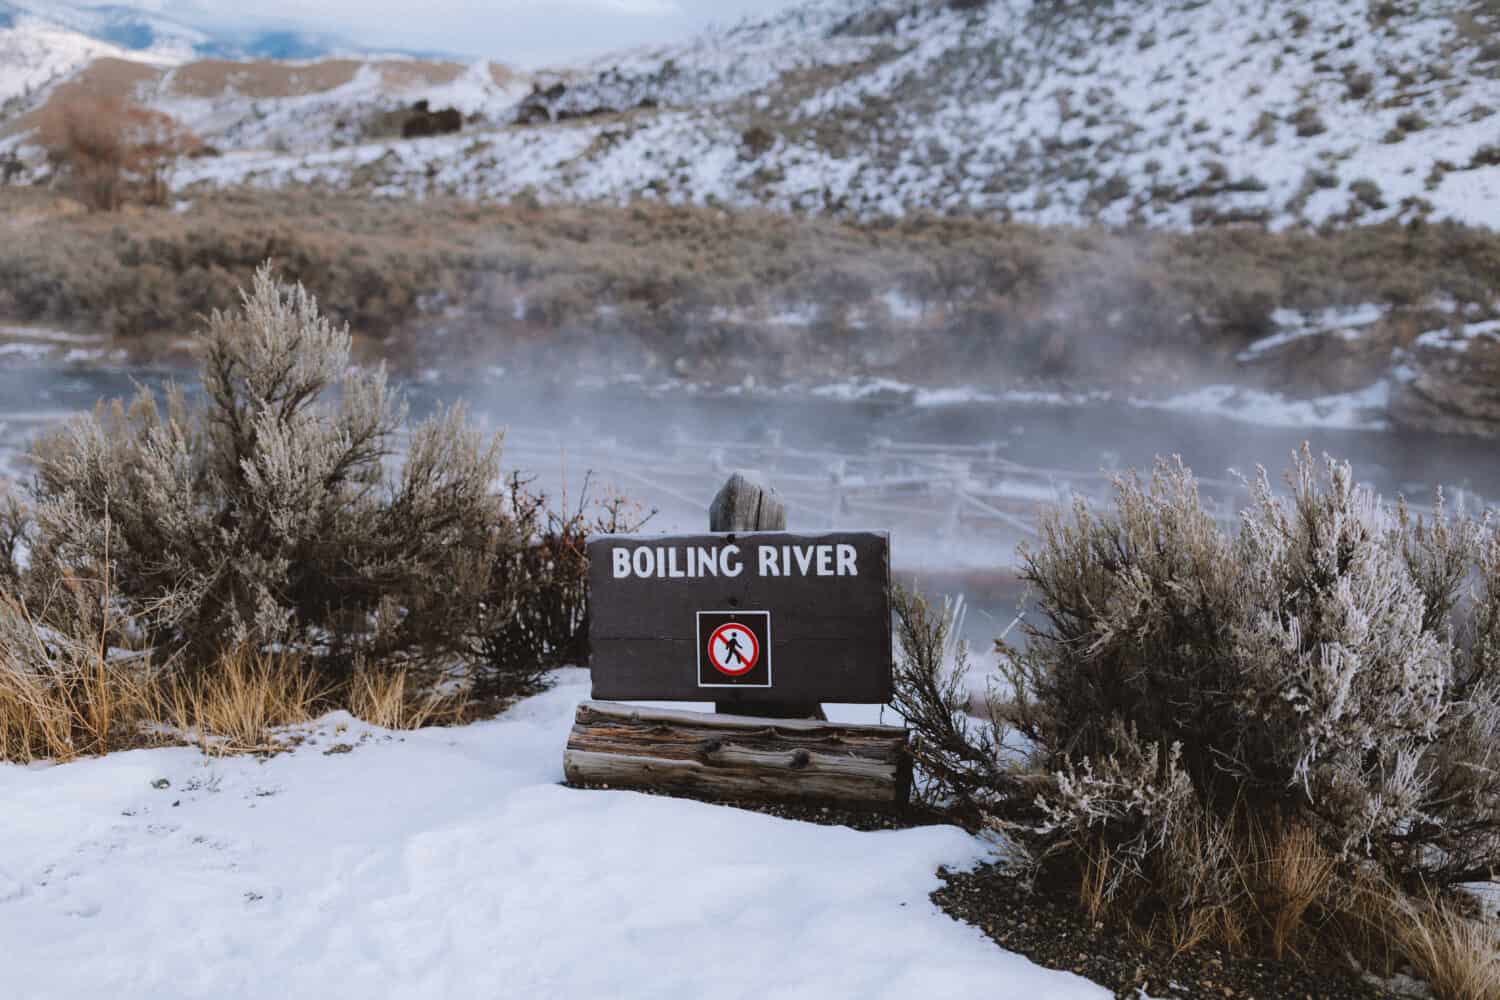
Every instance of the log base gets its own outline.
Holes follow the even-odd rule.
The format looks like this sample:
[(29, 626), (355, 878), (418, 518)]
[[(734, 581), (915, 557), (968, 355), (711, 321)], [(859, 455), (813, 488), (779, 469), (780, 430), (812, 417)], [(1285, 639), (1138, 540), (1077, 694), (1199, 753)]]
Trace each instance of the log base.
[(894, 726), (833, 724), (825, 721), (755, 717), (648, 708), (617, 703), (586, 701), (579, 705), (564, 755), (564, 771), (568, 782), (664, 790), (716, 798), (759, 799), (803, 799), (892, 808), (904, 806), (909, 799), (911, 776), (906, 729)]

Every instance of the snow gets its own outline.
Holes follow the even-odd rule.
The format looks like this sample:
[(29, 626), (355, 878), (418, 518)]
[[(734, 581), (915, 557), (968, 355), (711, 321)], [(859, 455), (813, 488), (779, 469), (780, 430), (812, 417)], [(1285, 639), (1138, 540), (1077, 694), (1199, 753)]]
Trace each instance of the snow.
[(42, 327), (26, 326), (0, 323), (0, 338), (12, 338), (51, 343), (99, 343), (107, 339), (101, 334), (87, 334)]
[(1390, 385), (1386, 379), (1362, 390), (1307, 399), (1292, 399), (1276, 393), (1225, 385), (1211, 385), (1164, 399), (1134, 398), (1129, 401), (1134, 406), (1226, 418), (1263, 426), (1323, 428), (1354, 430), (1384, 430), (1389, 426), (1385, 413), (1389, 403)]
[[(1135, 407), (1202, 415), (1265, 426), (1369, 430), (1388, 430), (1389, 380), (1383, 380), (1357, 391), (1303, 399), (1229, 384), (1211, 384), (1166, 397), (1137, 396), (1123, 397), (1123, 401)], [(924, 387), (889, 378), (858, 378), (811, 386), (810, 395), (849, 402), (879, 399), (901, 400), (919, 408), (990, 404), (1047, 407), (1084, 407), (1108, 404), (1122, 398), (1104, 389), (1084, 392), (1019, 389), (987, 389), (974, 386)], [(1500, 336), (1500, 321), (1468, 326), (1468, 336)], [(1367, 314), (1352, 310), (1341, 315), (1359, 317)], [(1426, 336), (1448, 336), (1447, 331), (1437, 331)], [(1463, 348), (1444, 341), (1443, 346)], [(1391, 377), (1401, 375), (1398, 368)]]
[(1500, 320), (1482, 322), (1462, 325), (1455, 329), (1444, 328), (1425, 332), (1416, 339), (1414, 346), (1466, 352), (1473, 341), (1480, 338), (1500, 340)]
[(1284, 308), (1275, 310), (1271, 318), (1278, 331), (1253, 342), (1236, 356), (1238, 361), (1247, 362), (1287, 344), (1304, 338), (1331, 334), (1347, 341), (1359, 340), (1362, 328), (1377, 323), (1387, 312), (1377, 304), (1364, 304), (1352, 307), (1331, 308), (1309, 313)]
[(587, 673), (569, 669), (556, 687), (488, 723), (399, 734), (377, 730), (338, 713), (320, 720), (307, 744), (272, 759), (208, 758), (187, 747), (143, 750), (56, 766), (0, 765), (0, 939), (7, 941), (6, 994), (33, 1000), (82, 997), (309, 997), (592, 996), (669, 998), (883, 996), (1105, 998), (1107, 992), (1071, 974), (1043, 970), (943, 914), (929, 901), (937, 865), (965, 865), (985, 857), (987, 845), (950, 826), (872, 833), (801, 823), (718, 806), (620, 791), (577, 791), (559, 786), (562, 750), (576, 702), (587, 695)]
[(29, 343), (0, 343), (0, 356), (16, 355), (29, 358), (41, 358), (51, 354), (54, 350), (45, 344)]
[(60, 361), (66, 364), (80, 364), (123, 360), (127, 353), (122, 349), (109, 347), (105, 338), (97, 335), (74, 333), (47, 328), (0, 324), (0, 363), (11, 365)]

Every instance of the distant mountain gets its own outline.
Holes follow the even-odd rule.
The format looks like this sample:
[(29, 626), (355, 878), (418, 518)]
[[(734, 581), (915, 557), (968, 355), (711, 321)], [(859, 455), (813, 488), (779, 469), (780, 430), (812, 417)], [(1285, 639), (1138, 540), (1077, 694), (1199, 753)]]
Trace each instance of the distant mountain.
[[(708, 33), (686, 44), (631, 52), (524, 80), (501, 70), (442, 64), (413, 89), (387, 86), (399, 71), (335, 73), (312, 99), (305, 70), (297, 86), (257, 87), (250, 71), (199, 73), (213, 84), (188, 85), (186, 68), (140, 86), (142, 99), (185, 120), (226, 155), (183, 165), (178, 183), (226, 184), (313, 181), (391, 193), (440, 190), (473, 196), (624, 201), (641, 197), (875, 218), (920, 211), (1048, 223), (1189, 228), (1230, 222), (1286, 226), (1451, 218), (1500, 228), (1500, 15), (1493, 0), (1132, 0), (1066, 3), (1037, 0), (812, 0), (797, 7)], [(403, 140), (369, 124), (395, 101), (408, 98), (458, 106), (469, 119), (461, 136)], [(79, 8), (98, 20), (86, 44), (127, 53), (198, 53), (207, 42), (149, 23), (155, 48), (126, 50), (122, 42), (140, 42), (96, 8)]]
[(337, 54), (358, 54), (363, 50), (338, 36), (301, 30), (291, 26), (217, 19), (189, 5), (169, 5), (169, 12), (115, 4), (70, 3), (65, 0), (0, 0), (0, 27), (14, 27), (13, 22), (24, 16), (58, 26), (131, 52), (178, 58), (221, 58), (312, 59)]
[(62, 0), (0, 0), (0, 103), (68, 77), (96, 58), (107, 56), (158, 65), (175, 65), (199, 59), (268, 60), (312, 60), (338, 56), (366, 56), (371, 52), (336, 36), (274, 24), (216, 21), (189, 6), (173, 5), (170, 13), (114, 4), (69, 3)]
[(307, 151), (358, 143), (376, 135), (401, 134), (399, 110), (425, 99), (435, 107), (455, 107), (469, 117), (510, 108), (525, 90), (506, 67), (397, 52), (366, 52), (336, 37), (292, 29), (229, 25), (206, 20), (188, 7), (173, 4), (167, 13), (114, 5), (89, 6), (42, 0), (0, 0), (0, 150), (23, 146), (40, 109), (50, 100), (67, 100), (79, 94), (125, 95), (172, 115), (205, 140), (227, 149), (264, 148)]

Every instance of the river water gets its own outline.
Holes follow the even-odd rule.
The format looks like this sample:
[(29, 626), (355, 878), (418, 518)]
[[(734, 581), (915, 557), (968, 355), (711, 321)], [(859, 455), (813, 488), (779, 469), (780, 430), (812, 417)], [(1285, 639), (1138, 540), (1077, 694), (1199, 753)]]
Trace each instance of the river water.
[[(404, 384), (415, 417), (462, 400), (478, 423), (506, 431), (505, 466), (537, 476), (537, 487), (576, 499), (585, 474), (658, 510), (645, 530), (703, 530), (709, 501), (729, 470), (753, 467), (787, 496), (791, 528), (887, 528), (893, 532), (893, 560), (898, 576), (918, 578), (924, 588), (968, 595), (971, 637), (984, 642), (1015, 609), (1014, 552), (1041, 503), (1065, 498), (1072, 491), (1103, 498), (1109, 486), (1100, 471), (1149, 468), (1156, 455), (1180, 455), (1209, 485), (1205, 492), (1236, 493), (1229, 469), (1251, 474), (1259, 463), (1278, 475), (1300, 444), (1352, 461), (1358, 476), (1386, 494), (1427, 500), (1437, 484), (1470, 509), (1500, 494), (1500, 467), (1487, 443), (1473, 439), (1333, 427), (1260, 425), (1215, 415), (1149, 408), (1100, 399), (1066, 405), (1044, 396), (1013, 399), (976, 398), (953, 392), (938, 404), (899, 390), (846, 399), (851, 393), (725, 391), (684, 384), (649, 385), (631, 380), (591, 385), (490, 373), (436, 377)], [(136, 384), (158, 387), (170, 377), (191, 384), (192, 372), (114, 364), (73, 351), (0, 354), (0, 475), (25, 478), (24, 445), (37, 431), (108, 398), (131, 394)]]

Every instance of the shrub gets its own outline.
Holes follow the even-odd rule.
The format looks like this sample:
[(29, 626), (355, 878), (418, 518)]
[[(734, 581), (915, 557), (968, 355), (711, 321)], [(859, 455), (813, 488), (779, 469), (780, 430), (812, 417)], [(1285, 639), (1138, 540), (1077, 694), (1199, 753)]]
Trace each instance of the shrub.
[(1397, 119), (1395, 127), (1407, 133), (1422, 131), (1429, 126), (1429, 122), (1419, 111), (1413, 110), (1404, 111)]
[(0, 480), (0, 594), (9, 591), (13, 592), (19, 587), (21, 576), (21, 552), (29, 522), (29, 512), (19, 498), (11, 493), (4, 482)]
[(1387, 205), (1384, 199), (1379, 185), (1374, 181), (1367, 178), (1353, 180), (1349, 185), (1349, 189), (1359, 205), (1376, 210), (1384, 209)]
[[(108, 559), (123, 612), (143, 632), (143, 641), (167, 658), (207, 664), (226, 646), (297, 649), (322, 666), (346, 672), (356, 660), (433, 666), (471, 652), (496, 546), (517, 531), (495, 492), (499, 443), (467, 430), (459, 407), (412, 428), (399, 467), (393, 462), (406, 411), (389, 390), (383, 371), (349, 371), (350, 333), (327, 322), (305, 289), (281, 287), (263, 267), (238, 311), (213, 313), (202, 336), (201, 401), (171, 387), (163, 404), (143, 388), (128, 406), (117, 400), (39, 440), (33, 449), (35, 528), (29, 586), (34, 593), (67, 576), (97, 576)], [(73, 622), (48, 622), (75, 635)]]
[(652, 516), (618, 495), (594, 504), (589, 477), (585, 478), (576, 508), (559, 510), (550, 506), (545, 496), (532, 492), (518, 473), (509, 478), (508, 512), (515, 520), (515, 528), (496, 549), (482, 618), (479, 659), (474, 671), (474, 693), (481, 698), (507, 698), (533, 685), (547, 670), (564, 664), (588, 662), (588, 565), (586, 543), (591, 534), (635, 531)]
[(516, 475), (505, 493), (498, 489), (498, 443), (465, 428), (460, 407), (411, 428), (383, 373), (349, 369), (349, 331), (332, 325), (303, 288), (280, 285), (263, 266), (238, 310), (209, 317), (202, 339), (201, 395), (169, 387), (162, 402), (143, 388), (128, 405), (116, 399), (37, 441), (30, 508), (0, 493), (0, 760), (103, 752), (139, 740), (145, 723), (220, 752), (271, 749), (269, 730), (341, 706), (382, 725), (411, 727), (462, 716), (472, 696), (487, 704), (534, 689), (551, 666), (587, 660), (587, 538), (595, 531), (635, 530), (643, 519), (622, 497), (595, 501), (587, 478), (577, 507), (558, 511)]
[(171, 117), (117, 97), (77, 96), (47, 105), (39, 123), (39, 139), (47, 151), (49, 160), (67, 176), (71, 191), (93, 211), (115, 211), (131, 196), (149, 205), (165, 204), (168, 193), (167, 172), (173, 162), (196, 145), (196, 140)]
[(1304, 138), (1318, 135), (1326, 131), (1326, 126), (1317, 108), (1309, 105), (1300, 108), (1289, 118), (1294, 127), (1297, 135)]
[(1500, 860), (1500, 673), (1500, 533), (1466, 519), (1415, 519), (1357, 485), (1347, 464), (1316, 464), (1304, 449), (1289, 478), (1291, 498), (1279, 498), (1262, 473), (1237, 533), (1225, 532), (1201, 505), (1192, 474), (1179, 463), (1160, 463), (1150, 481), (1119, 480), (1112, 514), (1096, 514), (1083, 501), (1046, 519), (1037, 547), (1023, 552), (1023, 575), (1036, 593), (1035, 619), (1023, 625), (1025, 647), (999, 643), (1006, 698), (990, 698), (990, 717), (980, 727), (945, 723), (964, 707), (940, 682), (940, 663), (904, 642), (897, 703), (915, 728), (917, 761), (1014, 840), (1037, 873), (1075, 884), (1092, 908), (1181, 942), (1207, 937), (1240, 949), (1277, 951), (1317, 938), (1316, 926), (1346, 909), (1348, 892), (1372, 879), (1415, 893), (1486, 878)]
[(1347, 93), (1350, 99), (1359, 100), (1365, 98), (1373, 91), (1374, 77), (1370, 72), (1358, 72), (1347, 78)]

